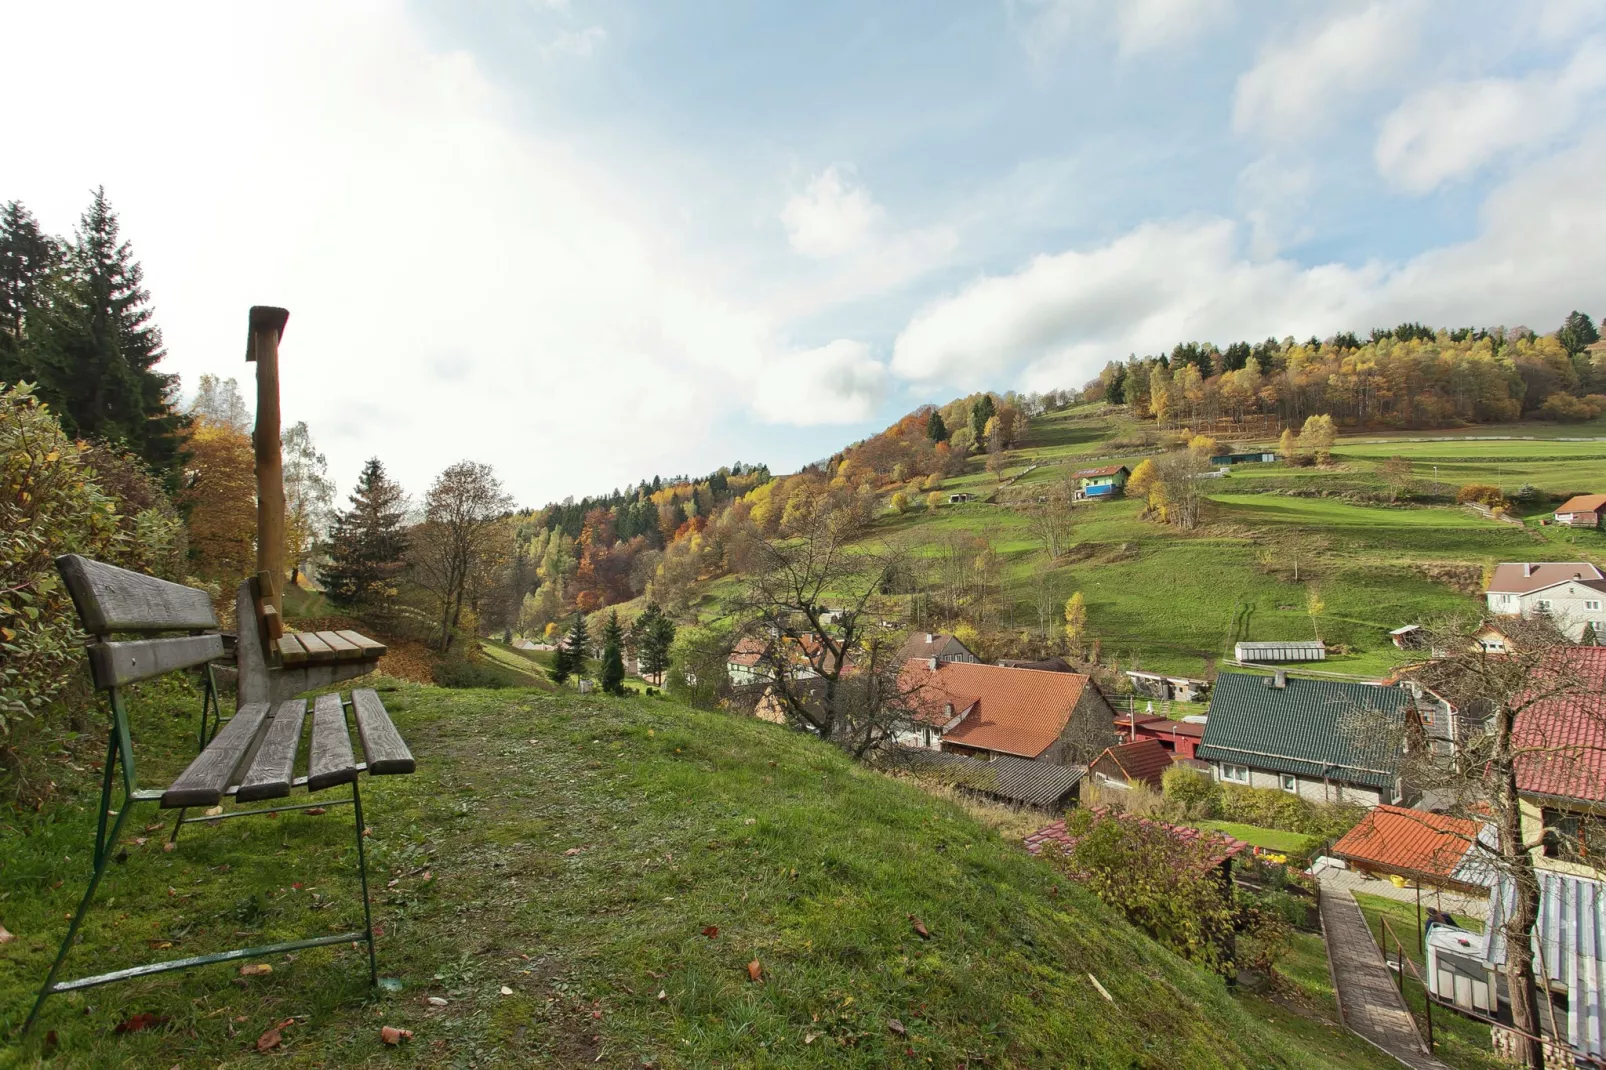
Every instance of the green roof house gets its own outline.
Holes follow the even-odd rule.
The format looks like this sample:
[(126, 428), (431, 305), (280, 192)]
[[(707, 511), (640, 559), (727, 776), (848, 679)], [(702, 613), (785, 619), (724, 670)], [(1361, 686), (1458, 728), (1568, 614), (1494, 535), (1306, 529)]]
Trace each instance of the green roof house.
[(1283, 790), (1314, 802), (1349, 802), (1371, 806), (1402, 801), (1396, 728), (1401, 725), (1412, 696), (1400, 687), (1293, 678), (1280, 670), (1270, 676), (1224, 672), (1218, 675), (1212, 694), (1207, 724), (1195, 757), (1211, 764), (1214, 777), (1221, 783)]

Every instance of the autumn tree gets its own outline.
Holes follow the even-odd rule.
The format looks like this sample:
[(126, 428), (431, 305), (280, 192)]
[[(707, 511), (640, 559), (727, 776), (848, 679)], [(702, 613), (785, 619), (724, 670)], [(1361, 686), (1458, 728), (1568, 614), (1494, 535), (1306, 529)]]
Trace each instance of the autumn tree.
[(383, 593), (403, 569), (407, 545), (404, 524), (408, 501), (401, 486), (390, 479), (378, 457), (368, 460), (349, 498), (349, 508), (334, 515), (328, 564), (323, 575), (325, 589), (336, 602), (349, 605), (368, 601)]
[(1296, 434), (1291, 427), (1285, 427), (1281, 433), (1279, 440), (1277, 451), (1285, 463), (1293, 462), (1299, 454), (1299, 446)]
[(1028, 507), (1027, 511), (1032, 530), (1051, 560), (1057, 559), (1070, 550), (1074, 539), (1074, 506), (1069, 481), (1063, 481), (1042, 497), (1046, 500), (1037, 502)]
[(425, 498), (424, 521), (413, 530), (409, 558), (413, 580), (434, 597), (439, 615), (439, 650), (449, 652), (473, 584), (497, 563), (498, 556), (507, 550), (499, 538), (507, 535), (498, 522), (513, 504), (489, 465), (465, 461), (450, 465), (434, 482)]
[(1208, 469), (1208, 463), (1199, 454), (1186, 450), (1163, 455), (1156, 465), (1156, 475), (1149, 494), (1149, 503), (1157, 518), (1163, 522), (1187, 530), (1196, 527), (1202, 516), (1205, 494), (1202, 476)]
[(195, 417), (190, 426), (186, 447), (189, 457), (178, 504), (187, 511), (190, 534), (190, 554), (196, 576), (221, 582), (227, 589), (255, 572), (256, 505), (255, 460), (250, 436), (228, 425), (214, 424), (205, 417)]
[(1413, 479), (1413, 468), (1411, 460), (1399, 455), (1395, 455), (1382, 465), (1380, 471), (1385, 483), (1389, 487), (1391, 501), (1397, 501), (1402, 493), (1408, 489)]
[(1084, 642), (1088, 626), (1088, 613), (1084, 595), (1078, 590), (1065, 603), (1063, 616), (1067, 643), (1075, 651), (1079, 651)]
[(908, 495), (902, 491), (898, 491), (891, 496), (890, 505), (894, 512), (901, 515), (907, 512), (910, 506)]
[(1326, 414), (1308, 416), (1300, 433), (1298, 441), (1300, 451), (1312, 455), (1318, 464), (1326, 464), (1330, 459), (1331, 449), (1336, 439), (1336, 430), (1331, 416)]
[(215, 425), (229, 427), (248, 434), (252, 431), (252, 415), (241, 393), (237, 380), (231, 377), (225, 380), (209, 373), (204, 373), (199, 377), (196, 393), (189, 410), (192, 415), (203, 417)]
[(601, 639), (602, 650), (600, 659), (599, 682), (605, 694), (624, 695), (625, 668), (623, 662), (624, 633), (619, 621), (617, 611), (613, 610), (609, 614), (603, 628)]
[(1157, 470), (1153, 459), (1144, 458), (1132, 471), (1128, 479), (1125, 489), (1127, 496), (1141, 500), (1147, 500), (1149, 492), (1157, 478)]
[(769, 682), (769, 692), (791, 723), (860, 756), (892, 742), (898, 731), (912, 722), (917, 700), (900, 678), (899, 636), (881, 623), (898, 617), (895, 592), (907, 567), (903, 554), (887, 548), (873, 549), (861, 545), (865, 525), (857, 512), (826, 508), (792, 538), (757, 546), (757, 566), (728, 607), (742, 634), (763, 645), (755, 671)]
[(938, 491), (932, 491), (926, 495), (925, 504), (928, 511), (935, 512), (943, 503), (944, 497), (942, 493)]

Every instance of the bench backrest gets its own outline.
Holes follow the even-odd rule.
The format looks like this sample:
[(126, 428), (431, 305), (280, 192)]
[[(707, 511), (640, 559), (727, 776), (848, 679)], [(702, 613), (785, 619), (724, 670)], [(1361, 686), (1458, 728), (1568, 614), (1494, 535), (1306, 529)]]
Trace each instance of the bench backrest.
[[(222, 658), (225, 650), (210, 597), (205, 591), (166, 581), (76, 555), (62, 555), (55, 562), (75, 605), (83, 628), (95, 639), (88, 647), (90, 668), (96, 688), (109, 689)], [(119, 641), (111, 640), (113, 634), (174, 632), (187, 631), (191, 635)]]

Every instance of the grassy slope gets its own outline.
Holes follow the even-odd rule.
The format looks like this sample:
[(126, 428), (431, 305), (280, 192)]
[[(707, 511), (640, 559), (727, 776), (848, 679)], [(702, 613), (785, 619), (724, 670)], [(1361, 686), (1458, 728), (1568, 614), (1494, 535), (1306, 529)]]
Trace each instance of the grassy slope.
[[(413, 777), (364, 778), (381, 972), (406, 983), (399, 996), (371, 997), (357, 950), (324, 948), (274, 960), (272, 976), (245, 980), (225, 965), (54, 998), (31, 1045), (0, 1049), (0, 1061), (31, 1062), (45, 1030), (54, 1030), (65, 1062), (77, 1065), (233, 1064), (257, 1059), (255, 1038), (287, 1017), (282, 1055), (299, 1064), (454, 1064), (859, 1066), (911, 1064), (1369, 1067), (1365, 1045), (1257, 1000), (1231, 998), (1218, 981), (1173, 957), (956, 806), (870, 772), (804, 736), (650, 699), (598, 700), (525, 691), (453, 692), (398, 684), (385, 698), (422, 764)], [(358, 916), (349, 810), (336, 807), (323, 816), (288, 815), (189, 828), (172, 854), (154, 829), (110, 872), (74, 960), (78, 971), (354, 925)], [(0, 1037), (11, 1044), (85, 875), (93, 769), (69, 751), (59, 777), (76, 802), (0, 825), (0, 919), (19, 937), (0, 949)], [(194, 698), (167, 689), (136, 697), (133, 719), (155, 783), (182, 767)], [(162, 1028), (117, 1037), (112, 1026), (140, 1010), (172, 1020)], [(386, 1022), (414, 1029), (417, 1039), (399, 1050), (382, 1049), (377, 1032)], [(931, 926), (929, 943), (911, 932), (910, 912)], [(1087, 979), (1092, 971), (1115, 998), (1108, 1004)], [(748, 981), (747, 962), (762, 962), (763, 982)]]
[[(1123, 500), (1082, 507), (1077, 551), (1051, 568), (1019, 513), (978, 502), (884, 518), (877, 534), (928, 549), (950, 531), (987, 537), (1003, 559), (1005, 582), (1017, 629), (1035, 625), (1030, 590), (1045, 583), (1059, 602), (1081, 589), (1106, 655), (1161, 671), (1198, 672), (1241, 640), (1320, 637), (1351, 652), (1331, 658), (1327, 670), (1382, 675), (1398, 660), (1387, 633), (1402, 624), (1448, 614), (1477, 612), (1478, 603), (1427, 574), (1442, 565), (1459, 566), (1472, 575), (1497, 560), (1586, 558), (1606, 562), (1606, 534), (1497, 525), (1451, 505), (1391, 507), (1267, 492), (1376, 493), (1385, 489), (1378, 469), (1395, 453), (1412, 458), (1421, 494), (1447, 493), (1464, 482), (1492, 482), (1512, 492), (1525, 482), (1555, 493), (1606, 486), (1606, 441), (1561, 441), (1559, 437), (1606, 434), (1606, 425), (1517, 424), (1440, 434), (1350, 436), (1339, 441), (1334, 468), (1241, 465), (1212, 488), (1213, 503), (1203, 529), (1187, 535), (1139, 519), (1140, 504)], [(1091, 461), (1136, 463), (1142, 457), (1113, 445), (1133, 431), (1132, 421), (1076, 409), (1035, 420), (1020, 449), (1011, 454), (1010, 474), (1040, 463), (1021, 485), (1057, 479), (1065, 466)], [(988, 492), (996, 482), (978, 469), (944, 485)], [(1540, 435), (1532, 441), (1467, 440), (1465, 434)], [(1312, 587), (1326, 608), (1316, 623), (1305, 610)], [(1433, 463), (1439, 463), (1439, 485), (1433, 484)]]

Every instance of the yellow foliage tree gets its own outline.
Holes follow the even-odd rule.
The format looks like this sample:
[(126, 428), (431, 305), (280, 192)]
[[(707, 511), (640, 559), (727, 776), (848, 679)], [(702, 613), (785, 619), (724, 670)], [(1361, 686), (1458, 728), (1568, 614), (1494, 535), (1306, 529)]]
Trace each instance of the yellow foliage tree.
[(193, 474), (178, 500), (188, 509), (191, 551), (196, 575), (233, 584), (254, 572), (256, 523), (254, 456), (250, 437), (233, 427), (198, 415), (192, 425), (187, 445), (192, 458), (188, 466)]
[(1216, 439), (1208, 435), (1201, 434), (1193, 437), (1188, 444), (1188, 448), (1193, 452), (1207, 459), (1219, 450), (1219, 444)]
[(1157, 469), (1152, 460), (1146, 458), (1135, 467), (1128, 479), (1126, 486), (1126, 492), (1130, 498), (1146, 499), (1157, 477)]
[(1064, 618), (1067, 642), (1075, 646), (1080, 645), (1086, 633), (1088, 617), (1085, 599), (1081, 591), (1076, 591), (1068, 600), (1064, 609)]
[(940, 507), (943, 503), (943, 495), (937, 491), (933, 491), (926, 496), (925, 503), (928, 510), (934, 511)]
[(890, 504), (892, 508), (896, 513), (901, 514), (906, 513), (909, 508), (909, 497), (902, 491), (898, 491), (892, 495)]
[(1280, 437), (1277, 451), (1285, 462), (1293, 459), (1298, 452), (1298, 444), (1296, 435), (1292, 428), (1284, 428)]
[(1299, 447), (1314, 456), (1318, 464), (1326, 464), (1330, 458), (1331, 447), (1336, 439), (1336, 431), (1331, 415), (1321, 414), (1308, 417), (1299, 436)]

